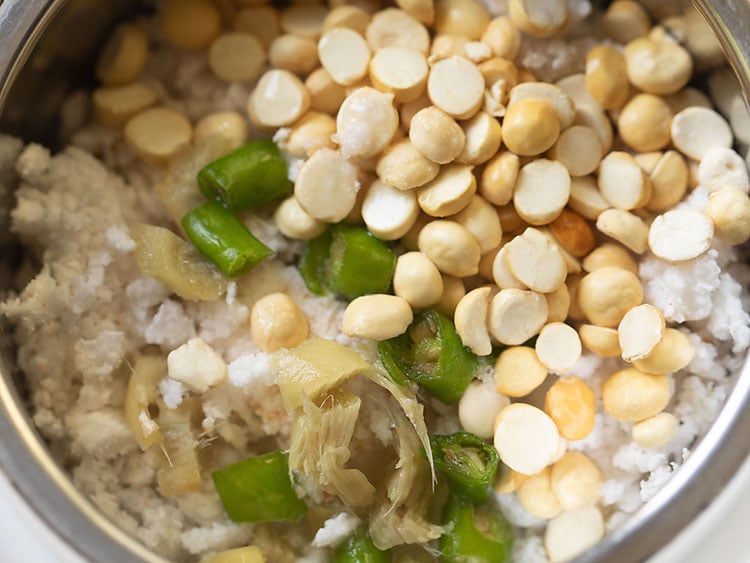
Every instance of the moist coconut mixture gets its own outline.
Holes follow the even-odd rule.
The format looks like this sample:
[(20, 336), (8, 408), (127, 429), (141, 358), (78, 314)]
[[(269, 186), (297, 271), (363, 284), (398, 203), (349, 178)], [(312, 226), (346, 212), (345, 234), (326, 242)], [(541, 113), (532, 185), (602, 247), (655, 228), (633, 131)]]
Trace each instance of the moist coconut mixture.
[[(281, 10), (246, 1), (166, 0), (114, 31), (94, 71), (101, 86), (72, 94), (61, 111), (65, 148), (55, 154), (39, 145), (0, 135), (0, 188), (14, 204), (0, 218), (28, 251), (1, 306), (26, 380), (34, 423), (82, 493), (124, 531), (171, 561), (565, 561), (587, 550), (649, 500), (677, 471), (718, 414), (750, 346), (747, 285), (750, 273), (737, 246), (750, 238), (750, 185), (743, 150), (750, 138), (745, 105), (716, 43), (695, 13), (676, 15), (670, 3), (617, 1), (597, 15), (588, 1), (404, 0), (391, 7), (372, 2), (291, 5)], [(688, 85), (695, 75), (711, 92)]]

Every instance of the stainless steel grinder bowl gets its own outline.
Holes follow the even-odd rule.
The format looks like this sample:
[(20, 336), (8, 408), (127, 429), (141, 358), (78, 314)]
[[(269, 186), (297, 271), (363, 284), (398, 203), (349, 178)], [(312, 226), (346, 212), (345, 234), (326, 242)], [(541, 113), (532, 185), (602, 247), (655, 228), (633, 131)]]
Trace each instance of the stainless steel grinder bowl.
[[(55, 146), (56, 115), (72, 84), (87, 79), (100, 44), (113, 23), (140, 8), (138, 0), (0, 0), (0, 131)], [(162, 560), (112, 524), (72, 485), (68, 476), (50, 456), (43, 441), (33, 426), (21, 392), (22, 386), (6, 336), (0, 331), (0, 463), (0, 469), (36, 514), (77, 553), (87, 560), (120, 562), (157, 561)], [(582, 563), (611, 561), (643, 562), (672, 539), (714, 500), (750, 454), (750, 442), (743, 433), (750, 425), (750, 365), (746, 362), (740, 374), (735, 374), (735, 385), (720, 415), (684, 465), (657, 495), (598, 545), (575, 561)], [(697, 9), (706, 17), (721, 43), (747, 97), (750, 92), (750, 0), (698, 1), (694, 0)], [(8, 288), (9, 280), (0, 278), (0, 289)]]

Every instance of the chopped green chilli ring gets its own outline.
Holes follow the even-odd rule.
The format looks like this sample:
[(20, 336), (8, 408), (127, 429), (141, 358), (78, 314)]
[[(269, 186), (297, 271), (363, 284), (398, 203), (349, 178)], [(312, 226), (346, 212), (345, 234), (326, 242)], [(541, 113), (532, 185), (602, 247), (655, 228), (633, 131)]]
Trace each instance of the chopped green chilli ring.
[(307, 288), (313, 293), (317, 295), (325, 295), (328, 291), (325, 284), (325, 274), (326, 262), (329, 256), (332, 237), (330, 228), (317, 237), (308, 241), (303, 252), (298, 261), (298, 269), (304, 281)]
[(512, 528), (498, 510), (487, 506), (475, 507), (469, 499), (453, 493), (443, 510), (443, 526), (446, 531), (440, 538), (441, 563), (464, 563), (468, 561), (475, 561), (485, 563), (510, 563), (513, 538)]
[(323, 295), (329, 292), (351, 299), (369, 294), (386, 293), (390, 288), (396, 261), (395, 254), (385, 243), (363, 228), (337, 224), (322, 234), (308, 242), (298, 263), (299, 270), (309, 290), (318, 295)]
[(246, 459), (212, 473), (213, 482), (230, 519), (236, 522), (263, 522), (296, 521), (306, 513), (308, 507), (296, 494), (289, 477), (287, 457), (284, 453), (278, 451)]
[(221, 202), (230, 210), (239, 211), (271, 203), (289, 195), (290, 191), (290, 183), (287, 177), (287, 166), (277, 146), (271, 140), (262, 140), (248, 143), (228, 154), (210, 163), (199, 172), (197, 178), (201, 190), (208, 199)]
[(458, 432), (451, 435), (436, 435), (430, 437), (435, 467), (446, 475), (453, 489), (457, 492), (467, 496), (476, 502), (480, 502), (486, 499), (489, 486), (495, 474), (499, 460), (499, 454), (493, 446), (488, 444), (480, 437), (468, 432)]
[(447, 318), (432, 310), (419, 312), (414, 315), (414, 320), (405, 333), (397, 337), (380, 342), (378, 348), (380, 359), (394, 381), (402, 383), (407, 379), (419, 384), (442, 402), (451, 403), (458, 401), (476, 374), (480, 366), (479, 358), (463, 346), (452, 322)]
[(209, 202), (190, 211), (182, 218), (182, 225), (188, 237), (199, 250), (217, 265), (222, 272), (229, 277), (234, 277), (250, 270), (267, 257), (273, 255), (273, 251), (252, 235), (233, 213), (215, 202)]
[(395, 255), (386, 244), (363, 228), (347, 226), (340, 224), (331, 229), (333, 234), (326, 271), (326, 284), (330, 290), (351, 299), (367, 294), (386, 293), (390, 287), (395, 265)]

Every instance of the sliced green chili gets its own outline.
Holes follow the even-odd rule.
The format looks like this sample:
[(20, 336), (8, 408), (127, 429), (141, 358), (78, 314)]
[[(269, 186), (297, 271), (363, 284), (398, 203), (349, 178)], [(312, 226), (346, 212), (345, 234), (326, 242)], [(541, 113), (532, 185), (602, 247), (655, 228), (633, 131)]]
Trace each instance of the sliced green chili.
[(440, 563), (504, 563), (510, 561), (513, 538), (512, 529), (499, 511), (488, 506), (475, 507), (470, 499), (453, 494), (443, 511), (443, 521), (446, 531), (440, 538)]
[(331, 563), (391, 563), (391, 557), (389, 553), (379, 550), (374, 544), (366, 530), (360, 529), (338, 546), (334, 552)]
[(390, 286), (395, 264), (395, 256), (388, 246), (365, 229), (338, 224), (316, 238), (309, 241), (298, 263), (299, 270), (309, 290), (317, 295), (323, 295), (329, 292), (339, 294), (349, 299), (372, 293), (386, 293)]
[(480, 364), (478, 357), (464, 347), (451, 320), (432, 310), (417, 312), (412, 323), (404, 334), (379, 343), (378, 350), (384, 366), (394, 380), (400, 382), (409, 379), (421, 385), (442, 402), (449, 403), (458, 401), (476, 373)]
[(197, 178), (201, 191), (209, 200), (222, 202), (229, 210), (237, 211), (267, 204), (286, 196), (290, 193), (290, 183), (287, 176), (287, 166), (277, 146), (271, 140), (261, 140), (248, 143), (228, 154), (210, 163), (199, 172)]
[(332, 230), (332, 240), (327, 264), (326, 285), (332, 291), (351, 299), (367, 294), (386, 293), (390, 286), (396, 261), (395, 254), (385, 243), (370, 233), (366, 229), (338, 224)]
[(216, 202), (209, 202), (190, 211), (183, 218), (181, 223), (187, 235), (196, 247), (219, 267), (223, 273), (231, 278), (251, 269), (264, 259), (273, 254), (272, 250), (253, 236), (247, 228), (229, 211)]
[(467, 496), (475, 502), (481, 502), (486, 499), (488, 488), (497, 468), (499, 457), (497, 450), (477, 435), (466, 432), (459, 432), (452, 435), (436, 435), (430, 437), (434, 463), (435, 467), (446, 475), (451, 484), (451, 488), (456, 492)]
[(307, 506), (296, 494), (289, 479), (287, 458), (284, 453), (278, 451), (246, 459), (212, 473), (213, 482), (230, 519), (236, 522), (256, 522), (295, 521), (305, 514)]
[(332, 236), (330, 230), (326, 230), (323, 234), (307, 242), (304, 250), (298, 262), (298, 269), (308, 289), (313, 293), (317, 295), (325, 295), (327, 292), (325, 285), (325, 277), (326, 262), (329, 255)]

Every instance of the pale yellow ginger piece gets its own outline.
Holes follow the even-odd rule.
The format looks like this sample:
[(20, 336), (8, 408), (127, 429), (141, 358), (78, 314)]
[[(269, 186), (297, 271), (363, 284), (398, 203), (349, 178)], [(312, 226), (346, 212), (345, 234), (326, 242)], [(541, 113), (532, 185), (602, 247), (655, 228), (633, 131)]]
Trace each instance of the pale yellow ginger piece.
[(260, 549), (254, 546), (249, 546), (222, 551), (206, 560), (205, 563), (266, 563), (266, 559)]
[(288, 412), (302, 406), (306, 398), (314, 401), (327, 391), (336, 387), (355, 376), (369, 373), (373, 368), (354, 350), (331, 340), (312, 338), (289, 350), (281, 350), (275, 353), (270, 360), (279, 372), (278, 383), (284, 404)]
[(144, 275), (158, 280), (183, 299), (194, 301), (214, 301), (226, 292), (227, 281), (215, 265), (197, 251), (192, 244), (165, 228), (151, 225), (138, 224), (131, 226), (131, 232), (136, 244), (135, 255), (139, 268)]
[(124, 416), (140, 448), (144, 451), (153, 445), (161, 442), (162, 436), (158, 424), (153, 420), (149, 407), (155, 404), (159, 395), (158, 384), (165, 376), (167, 372), (166, 360), (162, 356), (148, 354), (137, 357), (127, 387), (124, 404)]

